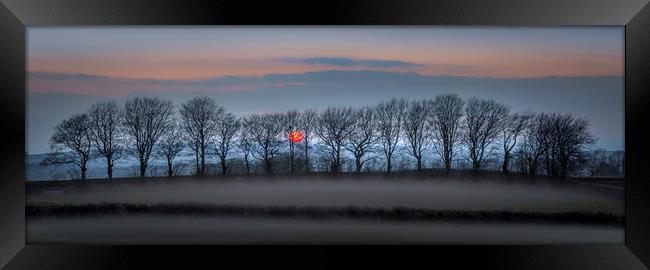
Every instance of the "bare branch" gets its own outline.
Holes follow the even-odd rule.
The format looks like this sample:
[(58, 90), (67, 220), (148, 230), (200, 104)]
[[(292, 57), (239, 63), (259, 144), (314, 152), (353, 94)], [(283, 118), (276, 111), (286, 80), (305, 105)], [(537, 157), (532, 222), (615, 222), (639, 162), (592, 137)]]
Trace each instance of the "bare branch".
[(90, 129), (91, 128), (90, 119), (87, 114), (75, 114), (59, 123), (55, 128), (54, 134), (50, 137), (50, 153), (46, 159), (41, 163), (45, 165), (75, 164), (79, 169), (81, 181), (86, 179), (87, 163), (91, 158), (91, 152), (93, 143), (92, 136)]
[(126, 135), (130, 138), (132, 154), (139, 160), (140, 172), (140, 177), (145, 177), (145, 173), (150, 160), (159, 140), (171, 123), (171, 118), (173, 114), (173, 107), (171, 101), (165, 100), (155, 97), (136, 97), (128, 99), (124, 106), (124, 124)]
[(463, 110), (464, 102), (457, 94), (436, 96), (431, 105), (430, 117), (428, 119), (434, 141), (435, 148), (442, 160), (448, 174), (451, 170), (456, 144), (460, 141), (461, 123), (461, 119), (463, 115)]

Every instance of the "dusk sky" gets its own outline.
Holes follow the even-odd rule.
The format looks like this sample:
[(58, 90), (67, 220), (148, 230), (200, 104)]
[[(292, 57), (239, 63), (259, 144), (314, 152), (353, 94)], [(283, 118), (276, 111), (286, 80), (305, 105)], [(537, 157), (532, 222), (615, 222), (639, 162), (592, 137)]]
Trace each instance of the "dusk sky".
[[(453, 92), (466, 96), (491, 97), (521, 110), (570, 112), (589, 119), (595, 134), (608, 149), (623, 149), (623, 98), (624, 28), (620, 27), (203, 27), (28, 27), (28, 153), (41, 153), (47, 151), (47, 141), (55, 124), (70, 113), (84, 110), (90, 102), (110, 98), (122, 99), (134, 95), (164, 95), (179, 103), (191, 95), (213, 95), (227, 108), (239, 113), (245, 113), (344, 104), (365, 104), (392, 97), (418, 98)], [(327, 99), (321, 98), (323, 93), (331, 93)]]
[[(313, 27), (199, 27), (192, 28), (176, 27), (115, 28), (111, 27), (80, 27), (70, 28), (48, 27), (33, 27), (28, 29), (28, 67), (30, 71), (77, 73), (129, 78), (166, 79), (191, 79), (238, 75), (260, 75), (272, 73), (293, 73), (331, 69), (350, 70), (375, 69), (436, 75), (510, 77), (621, 75), (623, 70), (623, 27), (544, 28), (430, 27), (345, 27), (341, 28)], [(362, 60), (345, 62), (328, 61), (322, 58), (341, 58)], [(324, 61), (309, 61), (320, 57)], [(391, 65), (389, 61), (401, 61)]]

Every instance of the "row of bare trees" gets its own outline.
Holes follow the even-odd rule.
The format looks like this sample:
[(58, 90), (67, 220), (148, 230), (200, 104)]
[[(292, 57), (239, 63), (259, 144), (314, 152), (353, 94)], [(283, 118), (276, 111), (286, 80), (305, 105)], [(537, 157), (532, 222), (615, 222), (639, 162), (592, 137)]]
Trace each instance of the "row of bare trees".
[(517, 152), (522, 170), (526, 171), (530, 174), (540, 173), (543, 168), (545, 174), (554, 177), (565, 178), (571, 170), (577, 169), (577, 166), (585, 163), (588, 157), (587, 147), (593, 144), (595, 139), (589, 132), (589, 125), (587, 121), (583, 119), (577, 119), (567, 114), (560, 114), (556, 113), (548, 114), (543, 113), (528, 117), (528, 123), (527, 127), (524, 131), (524, 140)]
[[(74, 115), (57, 125), (51, 139), (51, 153), (45, 164), (75, 164), (80, 170), (81, 178), (85, 180), (88, 161), (97, 155), (106, 161), (108, 178), (112, 178), (114, 163), (119, 159), (128, 155), (138, 160), (140, 177), (144, 177), (151, 160), (158, 158), (166, 160), (169, 176), (174, 175), (174, 160), (185, 150), (192, 150), (197, 175), (206, 175), (206, 164), (212, 156), (218, 158), (222, 175), (229, 172), (229, 160), (235, 154), (243, 160), (245, 174), (252, 174), (255, 161), (259, 161), (265, 173), (274, 173), (274, 161), (281, 155), (288, 155), (290, 173), (299, 170), (310, 173), (314, 154), (327, 157), (329, 171), (336, 174), (342, 170), (344, 156), (349, 155), (353, 157), (356, 172), (360, 173), (369, 160), (382, 158), (387, 174), (393, 171), (393, 161), (397, 152), (403, 149), (413, 158), (416, 170), (420, 172), (426, 167), (425, 156), (440, 160), (447, 173), (451, 172), (454, 162), (459, 156), (467, 160), (475, 173), (483, 169), (485, 160), (498, 154), (502, 159), (502, 172), (507, 175), (512, 169), (531, 174), (544, 174), (559, 178), (565, 178), (587, 160), (586, 152), (594, 142), (587, 121), (568, 114), (548, 113), (512, 113), (509, 106), (489, 99), (470, 98), (465, 100), (454, 94), (420, 100), (391, 99), (375, 105), (357, 108), (341, 106), (327, 108), (321, 111), (311, 110), (256, 114), (240, 118), (228, 112), (210, 97), (195, 97), (175, 107), (171, 101), (155, 97), (133, 97), (121, 105), (114, 101), (109, 101), (93, 104), (87, 113)], [(301, 142), (295, 143), (288, 139), (292, 131), (300, 131), (304, 137)], [(297, 163), (305, 167), (296, 169)]]
[(144, 177), (147, 168), (153, 158), (160, 154), (168, 159), (170, 165), (174, 157), (183, 149), (183, 143), (174, 120), (175, 114), (171, 101), (155, 98), (136, 97), (126, 101), (122, 107), (116, 101), (109, 101), (93, 104), (86, 113), (74, 115), (64, 120), (56, 126), (50, 141), (51, 151), (47, 159), (42, 162), (46, 165), (55, 164), (73, 164), (79, 167), (81, 180), (86, 178), (87, 162), (97, 155), (106, 160), (108, 178), (112, 178), (114, 165), (116, 161), (127, 154), (136, 158), (139, 163), (140, 176)]

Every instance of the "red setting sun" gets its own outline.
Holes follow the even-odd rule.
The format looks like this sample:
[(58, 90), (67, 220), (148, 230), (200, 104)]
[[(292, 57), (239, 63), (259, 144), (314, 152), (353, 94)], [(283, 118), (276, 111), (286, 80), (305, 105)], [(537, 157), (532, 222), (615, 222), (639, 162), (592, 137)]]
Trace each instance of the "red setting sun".
[(298, 143), (302, 141), (303, 139), (303, 134), (299, 131), (293, 131), (292, 133), (291, 131), (289, 138), (291, 142)]

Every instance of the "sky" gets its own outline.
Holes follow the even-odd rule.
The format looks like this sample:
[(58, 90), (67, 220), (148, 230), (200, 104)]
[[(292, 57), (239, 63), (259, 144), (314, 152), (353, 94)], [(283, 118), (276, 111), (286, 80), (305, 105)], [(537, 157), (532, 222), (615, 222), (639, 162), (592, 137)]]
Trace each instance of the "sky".
[(110, 98), (119, 100), (136, 95), (160, 95), (171, 99), (178, 104), (193, 95), (212, 95), (225, 107), (239, 114), (342, 104), (355, 105), (374, 103), (391, 97), (422, 98), (453, 92), (465, 97), (476, 96), (497, 99), (519, 110), (568, 112), (590, 119), (594, 133), (605, 148), (623, 149), (623, 75), (624, 29), (619, 27), (280, 27), (29, 27), (27, 47), (28, 89), (28, 125), (27, 152), (40, 153), (47, 151), (47, 142), (53, 126), (71, 113), (84, 111), (90, 103)]
[(33, 71), (80, 73), (126, 78), (171, 79), (192, 79), (239, 75), (260, 75), (272, 73), (295, 73), (333, 68), (349, 70), (367, 69), (416, 72), (429, 75), (509, 77), (577, 76), (594, 75), (620, 75), (623, 69), (623, 27), (542, 28), (520, 27), (497, 28), (465, 27), (280, 27), (146, 27), (142, 28), (122, 27), (29, 27), (28, 32), (28, 70)]

